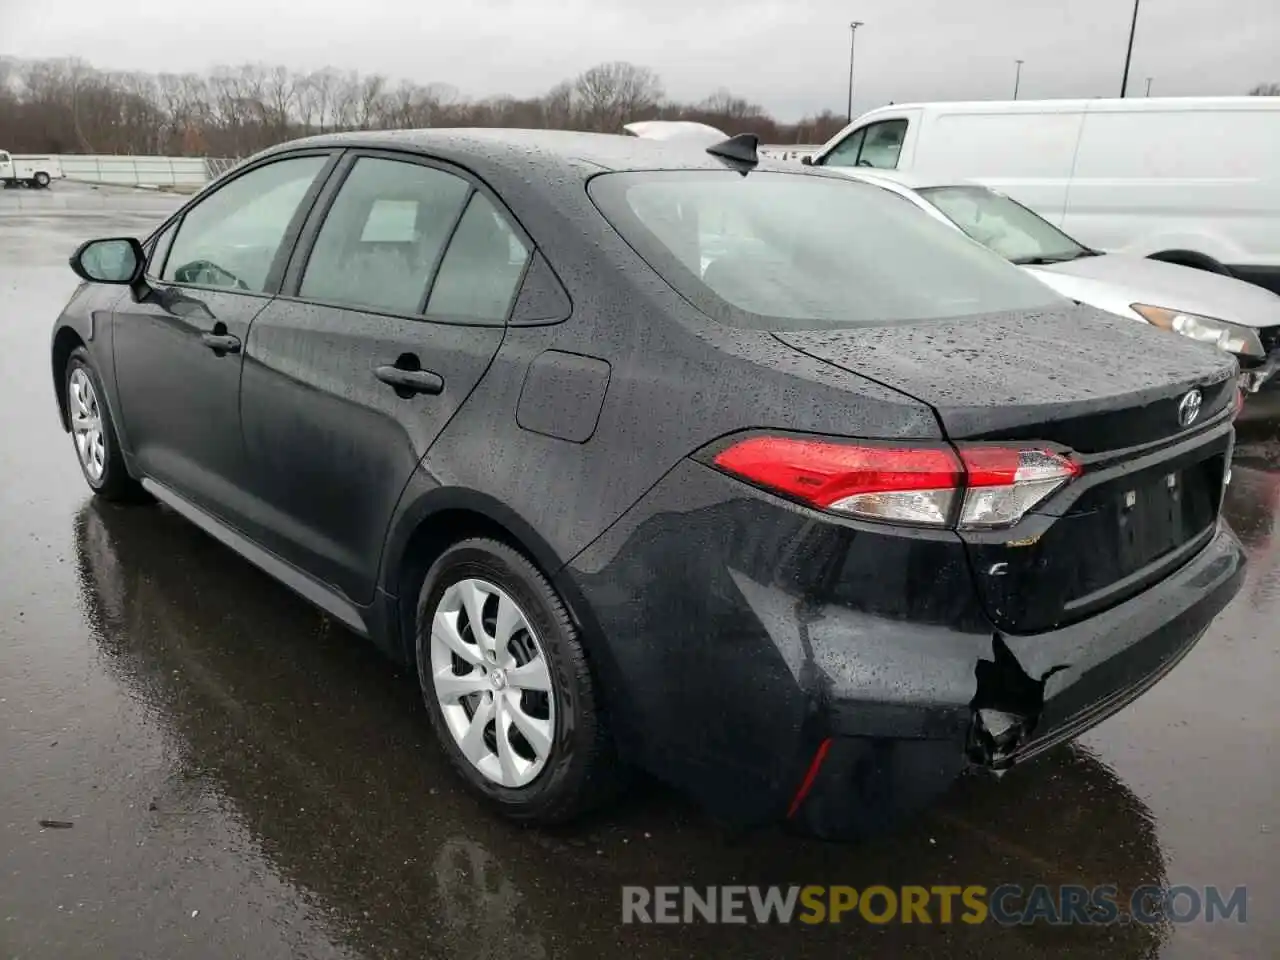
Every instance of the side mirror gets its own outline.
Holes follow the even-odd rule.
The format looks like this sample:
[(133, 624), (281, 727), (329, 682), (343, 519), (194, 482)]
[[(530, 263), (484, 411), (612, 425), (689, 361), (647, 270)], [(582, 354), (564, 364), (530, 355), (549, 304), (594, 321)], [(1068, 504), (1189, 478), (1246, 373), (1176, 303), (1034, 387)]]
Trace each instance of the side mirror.
[(81, 245), (72, 255), (69, 261), (72, 270), (80, 278), (91, 282), (124, 285), (132, 285), (142, 276), (146, 257), (141, 245), (136, 238), (110, 238), (89, 241)]
[(813, 165), (813, 156), (809, 154), (805, 154), (800, 158), (802, 165), (811, 166)]

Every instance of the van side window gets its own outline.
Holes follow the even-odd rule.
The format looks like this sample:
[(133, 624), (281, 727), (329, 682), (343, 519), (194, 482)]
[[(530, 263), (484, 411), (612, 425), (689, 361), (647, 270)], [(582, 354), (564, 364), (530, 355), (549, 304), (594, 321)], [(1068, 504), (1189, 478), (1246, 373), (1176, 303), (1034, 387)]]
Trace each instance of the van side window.
[(870, 125), (865, 128), (865, 137), (857, 162), (858, 166), (882, 169), (896, 169), (905, 137), (908, 121), (904, 119), (893, 119)]
[(828, 154), (821, 161), (820, 165), (851, 167), (856, 165), (859, 154), (867, 128), (863, 127), (853, 132), (842, 141)]

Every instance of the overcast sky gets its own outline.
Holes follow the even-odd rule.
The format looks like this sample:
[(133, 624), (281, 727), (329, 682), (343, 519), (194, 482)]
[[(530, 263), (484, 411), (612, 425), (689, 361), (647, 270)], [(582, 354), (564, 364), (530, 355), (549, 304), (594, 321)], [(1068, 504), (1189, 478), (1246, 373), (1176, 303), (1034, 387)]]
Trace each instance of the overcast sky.
[[(0, 0), (0, 54), (28, 57), (79, 56), (103, 68), (186, 71), (251, 60), (309, 70), (327, 65), (425, 82), (447, 82), (469, 96), (537, 94), (594, 63), (619, 59), (650, 66), (660, 74), (670, 97), (696, 100), (722, 87), (756, 101), (787, 121), (824, 108), (845, 109), (851, 19), (864, 20), (856, 41), (855, 112), (891, 101), (1010, 97), (1017, 58), (1025, 60), (1020, 97), (1115, 96), (1119, 90), (1132, 7), (1128, 0), (549, 0), (292, 0), (131, 0)], [(1257, 82), (1280, 80), (1280, 0), (1142, 0), (1129, 91), (1141, 95), (1150, 76), (1155, 95), (1242, 94)]]

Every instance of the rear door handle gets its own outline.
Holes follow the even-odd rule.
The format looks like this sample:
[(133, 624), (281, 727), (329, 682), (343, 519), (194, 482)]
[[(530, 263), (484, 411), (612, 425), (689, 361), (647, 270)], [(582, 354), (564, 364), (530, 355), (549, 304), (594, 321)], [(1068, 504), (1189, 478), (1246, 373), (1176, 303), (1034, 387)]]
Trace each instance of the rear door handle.
[(201, 336), (202, 343), (217, 354), (238, 354), (241, 349), (241, 340), (233, 335), (205, 332)]
[(405, 369), (391, 365), (383, 365), (376, 368), (375, 375), (381, 381), (395, 388), (397, 393), (437, 395), (442, 393), (444, 385), (442, 378), (438, 375), (429, 371)]

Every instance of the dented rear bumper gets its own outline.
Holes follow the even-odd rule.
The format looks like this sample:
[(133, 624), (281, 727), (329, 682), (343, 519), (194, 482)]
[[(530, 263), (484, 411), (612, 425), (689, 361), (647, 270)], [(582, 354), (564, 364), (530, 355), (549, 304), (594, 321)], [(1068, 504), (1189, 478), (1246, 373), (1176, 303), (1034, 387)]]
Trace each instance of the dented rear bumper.
[[(903, 732), (913, 727), (918, 735), (905, 737), (868, 736), (867, 718), (875, 709), (865, 702), (852, 711), (836, 702), (831, 713), (833, 723), (821, 762), (791, 814), (805, 820), (812, 831), (829, 836), (854, 836), (877, 832), (941, 794), (966, 766), (1000, 773), (1086, 731), (1129, 704), (1161, 679), (1196, 645), (1213, 619), (1238, 592), (1245, 570), (1245, 554), (1235, 535), (1221, 523), (1213, 539), (1188, 563), (1161, 582), (1119, 606), (1061, 630), (1025, 636), (992, 634), (983, 653), (962, 667), (955, 656), (939, 658), (952, 669), (967, 669), (968, 677), (928, 678), (930, 689), (969, 690), (973, 697), (966, 703), (919, 703), (914, 723), (907, 704), (886, 705)], [(963, 735), (954, 730), (961, 712), (966, 717)], [(929, 728), (940, 732), (952, 728), (945, 736), (929, 736)]]
[[(994, 637), (992, 659), (978, 663), (968, 752), (972, 761), (1000, 770), (1025, 760), (1096, 725), (1141, 695), (1182, 659), (1239, 589), (1245, 566), (1244, 551), (1231, 530), (1221, 523), (1213, 540), (1180, 570), (1130, 601), (1078, 624), (1046, 634)], [(988, 712), (1010, 718), (1019, 730), (992, 731)]]

